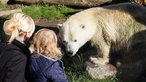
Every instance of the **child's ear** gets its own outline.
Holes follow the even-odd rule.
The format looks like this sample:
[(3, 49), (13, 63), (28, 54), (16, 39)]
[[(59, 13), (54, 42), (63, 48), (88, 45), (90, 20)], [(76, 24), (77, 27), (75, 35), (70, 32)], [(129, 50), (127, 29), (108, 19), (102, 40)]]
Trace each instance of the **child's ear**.
[(62, 24), (57, 24), (57, 28), (59, 29), (62, 28)]
[(27, 38), (30, 38), (31, 37), (30, 32), (25, 32), (25, 36), (23, 37)]

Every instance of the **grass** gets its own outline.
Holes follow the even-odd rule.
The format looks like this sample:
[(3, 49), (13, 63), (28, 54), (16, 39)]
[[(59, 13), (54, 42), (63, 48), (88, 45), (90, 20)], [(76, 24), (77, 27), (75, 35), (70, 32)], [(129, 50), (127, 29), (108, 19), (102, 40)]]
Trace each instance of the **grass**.
[(69, 8), (63, 5), (59, 5), (53, 6), (55, 5), (50, 6), (45, 4), (42, 5), (38, 4), (36, 5), (32, 5), (28, 6), (24, 5), (16, 5), (17, 8), (21, 8), (24, 13), (30, 16), (35, 19), (36, 18), (47, 18), (49, 20), (56, 20), (63, 17), (66, 17), (68, 13), (73, 13), (77, 11), (71, 8)]
[(118, 80), (115, 76), (109, 77), (105, 79), (92, 79), (88, 74), (85, 69), (83, 57), (82, 56), (84, 55), (80, 54), (78, 55), (77, 53), (77, 60), (75, 60), (75, 61), (79, 60), (77, 61), (81, 63), (76, 64), (74, 61), (72, 64), (65, 66), (66, 68), (65, 67), (65, 72), (69, 80), (69, 82), (117, 82)]
[(68, 15), (69, 14), (77, 12), (75, 9), (70, 8), (63, 5), (54, 5), (50, 6), (46, 4), (39, 4), (25, 5), (21, 4), (11, 5), (6, 5), (0, 4), (0, 10), (3, 9), (3, 10), (5, 9), (20, 8), (22, 9), (22, 12), (28, 15), (34, 19), (39, 18), (44, 18), (50, 20), (55, 20), (59, 19), (63, 17), (67, 17)]
[(6, 9), (10, 7), (7, 5), (0, 4), (0, 11), (2, 9)]

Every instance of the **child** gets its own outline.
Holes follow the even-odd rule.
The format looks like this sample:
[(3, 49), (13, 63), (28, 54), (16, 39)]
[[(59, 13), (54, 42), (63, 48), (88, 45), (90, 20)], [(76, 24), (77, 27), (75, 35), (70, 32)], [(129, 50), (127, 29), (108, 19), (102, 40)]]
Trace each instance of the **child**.
[(60, 59), (61, 59), (62, 54), (60, 49), (57, 46), (57, 37), (54, 31), (47, 29), (41, 29), (37, 32), (36, 32), (33, 38), (32, 42), (30, 46), (30, 49), (32, 53), (31, 61), (30, 66), (30, 73), (32, 78), (32, 82), (68, 82), (67, 78), (64, 72), (63, 65), (63, 64)]
[(35, 25), (33, 19), (30, 17), (22, 13), (15, 13), (12, 17), (11, 19), (5, 21), (3, 27), (5, 34), (10, 36), (10, 38), (7, 45), (3, 51), (1, 52), (0, 59), (0, 82), (27, 82), (25, 78), (26, 72), (27, 63), (28, 59), (28, 56), (30, 56), (30, 52), (28, 47), (26, 46), (25, 41), (29, 39), (32, 35), (35, 29)]

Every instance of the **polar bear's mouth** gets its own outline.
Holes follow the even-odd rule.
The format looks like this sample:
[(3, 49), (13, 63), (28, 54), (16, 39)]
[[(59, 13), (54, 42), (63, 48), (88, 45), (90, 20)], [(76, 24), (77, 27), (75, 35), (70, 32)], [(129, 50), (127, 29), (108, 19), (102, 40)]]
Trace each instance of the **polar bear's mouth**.
[(73, 55), (74, 57), (73, 51), (67, 51), (68, 56), (72, 57)]

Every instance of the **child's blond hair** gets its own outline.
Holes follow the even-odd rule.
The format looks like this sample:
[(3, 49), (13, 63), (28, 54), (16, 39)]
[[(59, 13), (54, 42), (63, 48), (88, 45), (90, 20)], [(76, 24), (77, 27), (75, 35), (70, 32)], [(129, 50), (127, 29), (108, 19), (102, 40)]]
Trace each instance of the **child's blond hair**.
[(62, 54), (60, 50), (57, 46), (57, 37), (54, 31), (48, 29), (42, 28), (44, 29), (41, 29), (35, 33), (35, 34), (32, 41), (30, 46), (33, 50), (34, 51), (38, 53), (40, 53), (48, 57), (54, 58), (57, 59), (59, 55), (61, 55)]
[(16, 40), (16, 37), (23, 35), (24, 32), (30, 32), (32, 34), (33, 33), (35, 29), (35, 25), (33, 19), (30, 17), (22, 13), (14, 13), (11, 18), (10, 20), (6, 20), (4, 23), (3, 27), (5, 34), (10, 36), (9, 43), (11, 43), (15, 38)]

